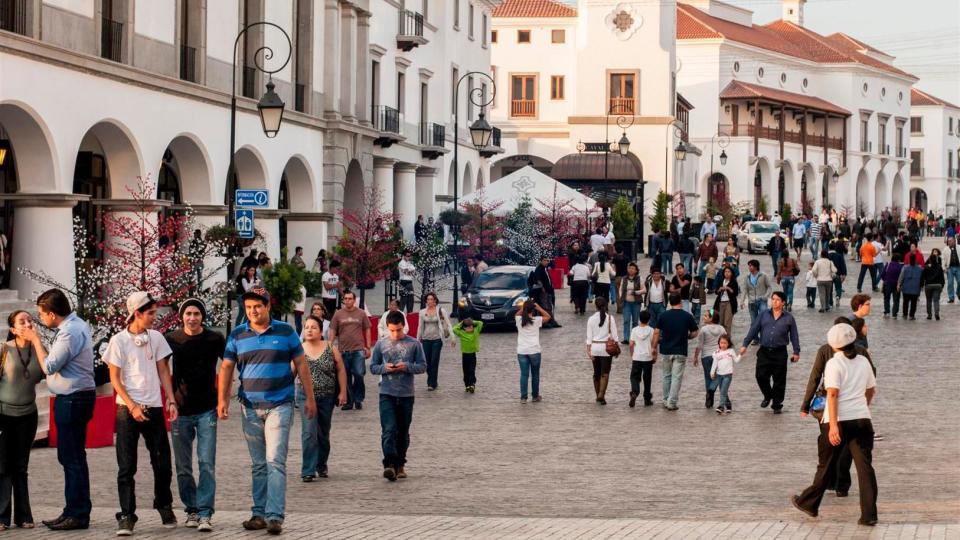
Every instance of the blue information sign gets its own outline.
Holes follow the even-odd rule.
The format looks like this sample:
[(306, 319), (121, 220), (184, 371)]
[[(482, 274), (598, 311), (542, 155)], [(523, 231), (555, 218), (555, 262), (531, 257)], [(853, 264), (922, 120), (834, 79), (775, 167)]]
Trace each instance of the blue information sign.
[(235, 202), (236, 206), (246, 207), (265, 208), (268, 206), (269, 199), (268, 194), (268, 190), (264, 189), (237, 189), (235, 193)]
[(251, 239), (255, 237), (254, 220), (254, 211), (249, 209), (235, 209), (235, 227), (240, 238)]

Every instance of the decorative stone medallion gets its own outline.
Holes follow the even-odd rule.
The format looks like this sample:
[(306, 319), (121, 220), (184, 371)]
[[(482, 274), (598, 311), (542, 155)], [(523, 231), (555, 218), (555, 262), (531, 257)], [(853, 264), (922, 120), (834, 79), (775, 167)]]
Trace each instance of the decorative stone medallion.
[(628, 3), (621, 3), (616, 5), (612, 12), (607, 15), (605, 22), (612, 33), (619, 39), (624, 41), (630, 38), (642, 25), (643, 19), (639, 12), (639, 9)]

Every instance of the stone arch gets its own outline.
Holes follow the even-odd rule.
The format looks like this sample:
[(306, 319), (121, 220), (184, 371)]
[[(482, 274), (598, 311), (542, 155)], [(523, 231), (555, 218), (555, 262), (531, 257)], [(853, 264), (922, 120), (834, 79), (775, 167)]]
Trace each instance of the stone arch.
[(752, 178), (752, 184), (751, 199), (753, 203), (753, 212), (755, 215), (759, 212), (761, 200), (765, 200), (767, 208), (767, 214), (770, 214), (771, 206), (777, 202), (771, 199), (771, 175), (769, 162), (764, 158), (760, 158), (757, 162), (753, 171)]
[(363, 199), (365, 192), (365, 185), (361, 165), (356, 159), (350, 161), (348, 166), (344, 184), (344, 194), (343, 209), (349, 211), (355, 212), (361, 209), (363, 205)]
[(208, 204), (212, 203), (212, 176), (210, 172), (212, 168), (207, 150), (198, 137), (188, 133), (184, 133), (175, 137), (169, 144), (165, 153), (161, 169), (168, 166), (176, 176), (179, 182), (180, 195), (185, 203)]
[(799, 201), (800, 208), (804, 213), (813, 214), (818, 205), (819, 199), (817, 188), (818, 184), (816, 171), (813, 166), (809, 164), (805, 164), (800, 174)]
[(258, 149), (250, 145), (246, 145), (237, 150), (234, 159), (236, 170), (238, 188), (245, 189), (261, 189), (268, 188), (266, 160)]
[[(127, 188), (136, 186), (138, 177), (144, 176), (142, 153), (131, 131), (124, 124), (112, 119), (105, 119), (95, 124), (87, 130), (81, 141), (74, 176), (74, 190), (76, 191), (77, 181), (94, 177), (96, 173), (102, 172), (106, 190), (98, 198), (130, 198)], [(96, 162), (101, 160), (103, 171), (85, 170), (89, 159), (94, 169), (98, 166)], [(99, 159), (92, 156), (100, 155)]]
[(715, 212), (730, 205), (730, 183), (726, 176), (718, 172), (716, 172), (706, 178), (707, 207)]
[(0, 126), (10, 142), (7, 157), (14, 165), (6, 169), (15, 171), (18, 191), (29, 192), (49, 192), (56, 191), (61, 183), (59, 164), (54, 141), (46, 124), (35, 110), (23, 103), (15, 101), (5, 101), (0, 104)]
[(898, 171), (894, 178), (892, 190), (891, 205), (890, 203), (891, 209), (895, 214), (900, 215), (904, 212), (904, 192), (905, 184), (901, 175)]
[(286, 180), (286, 186), (289, 196), (288, 209), (294, 212), (303, 212), (312, 211), (314, 206), (314, 177), (306, 160), (302, 155), (296, 154), (287, 161), (281, 176), (281, 181)]
[(928, 210), (928, 197), (924, 189), (918, 188), (914, 188), (910, 190), (910, 206), (916, 209), (919, 209), (925, 212)]
[(472, 164), (468, 161), (465, 165), (463, 175), (461, 179), (461, 188), (460, 195), (463, 196), (467, 195), (473, 192), (475, 186), (473, 176)]
[(885, 173), (881, 170), (877, 175), (874, 187), (874, 204), (873, 211), (871, 215), (878, 216), (889, 206), (889, 188)]
[[(859, 217), (866, 217), (869, 213), (869, 183), (865, 169), (861, 169), (858, 174), (856, 186), (856, 203), (855, 214)], [(824, 174), (824, 181), (826, 181), (826, 171)]]
[(800, 211), (795, 190), (795, 173), (793, 165), (788, 161), (783, 161), (778, 174), (778, 181), (776, 195), (779, 203), (774, 209), (778, 210), (783, 215), (783, 208), (785, 204), (791, 205), (791, 212), (796, 213)]
[(456, 176), (456, 164), (451, 161), (450, 165), (450, 169), (448, 174), (448, 178), (446, 194), (448, 196), (453, 196), (455, 190)]

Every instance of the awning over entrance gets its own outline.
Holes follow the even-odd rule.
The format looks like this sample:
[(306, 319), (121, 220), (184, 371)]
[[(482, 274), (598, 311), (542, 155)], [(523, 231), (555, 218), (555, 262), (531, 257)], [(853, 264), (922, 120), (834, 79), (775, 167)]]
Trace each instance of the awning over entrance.
[(728, 100), (753, 99), (780, 104), (845, 116), (850, 116), (851, 112), (839, 106), (820, 98), (752, 84), (739, 81), (731, 81), (720, 94), (721, 101)]
[(639, 163), (617, 153), (576, 153), (562, 157), (553, 167), (550, 176), (559, 181), (567, 182), (606, 181), (624, 181), (639, 182), (642, 178), (642, 171)]

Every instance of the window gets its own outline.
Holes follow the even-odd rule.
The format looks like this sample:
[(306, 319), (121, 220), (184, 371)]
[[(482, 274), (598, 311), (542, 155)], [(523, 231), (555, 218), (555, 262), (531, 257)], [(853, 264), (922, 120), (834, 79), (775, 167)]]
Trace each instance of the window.
[(922, 134), (923, 130), (922, 129), (922, 117), (911, 117), (910, 122), (910, 128), (911, 134)]
[(861, 151), (864, 152), (871, 150), (871, 147), (869, 141), (868, 130), (869, 116), (861, 116), (860, 127)]
[(551, 100), (561, 100), (565, 99), (564, 94), (564, 76), (551, 76)]
[(889, 154), (886, 142), (886, 130), (887, 118), (880, 117), (878, 123), (878, 146), (877, 153), (885, 154)]
[(457, 105), (457, 97), (456, 95), (459, 78), (459, 71), (456, 67), (452, 69), (451, 94), (451, 100), (452, 114), (456, 115), (458, 113), (456, 103)]
[(511, 83), (511, 117), (535, 117), (537, 112), (536, 89), (536, 75), (513, 75)]
[(426, 82), (421, 82), (420, 87), (420, 109), (419, 114), (421, 127), (428, 123), (428, 86)]
[[(496, 87), (497, 75), (497, 71), (496, 66), (491, 66), (490, 74), (492, 79), (494, 83), (494, 87)], [(490, 105), (491, 109), (496, 108), (496, 95), (494, 95), (494, 98)]]
[[(487, 101), (487, 85), (484, 81), (481, 84), (481, 103), (486, 103)], [(480, 112), (483, 112), (483, 108), (481, 105)]]
[(453, 0), (453, 8), (454, 20), (453, 24), (455, 29), (459, 30), (460, 24), (460, 0)]
[(380, 64), (377, 60), (372, 62), (371, 77), (371, 105), (374, 112), (373, 116), (375, 116), (375, 112), (380, 102), (380, 93), (379, 89), (380, 81)]
[(911, 155), (910, 155), (912, 162), (911, 161), (910, 173), (912, 177), (919, 177), (923, 176), (922, 159), (922, 151), (918, 150), (911, 150)]
[(481, 35), (482, 33), (482, 46), (486, 47), (488, 43), (488, 19), (485, 13), (482, 16)]
[(429, 0), (423, 0), (422, 7), (422, 13), (423, 19), (424, 21), (428, 20), (429, 4)]
[(551, 31), (551, 42), (555, 44), (560, 44), (565, 43), (565, 30), (561, 29), (555, 29)]
[(953, 152), (948, 150), (947, 154), (948, 158), (948, 162), (947, 175), (948, 177), (952, 177), (954, 176), (953, 165)]
[(895, 142), (897, 149), (896, 157), (906, 157), (905, 155), (903, 143), (903, 135), (904, 129), (903, 122), (898, 122), (896, 129), (896, 140)]
[[(467, 119), (471, 122), (474, 118), (474, 105), (469, 98), (465, 103), (467, 107)], [(467, 81), (467, 96), (473, 96), (474, 84), (474, 79), (472, 76), (468, 76)]]
[(611, 73), (609, 81), (609, 114), (635, 114), (636, 110), (636, 73)]
[(531, 30), (517, 30), (517, 43), (531, 43)]
[(492, 30), (490, 39), (491, 43), (497, 43), (498, 41), (498, 31), (496, 30)]
[(953, 125), (954, 120), (951, 116), (949, 119), (948, 117), (948, 134), (953, 135), (954, 131), (954, 123)]
[(402, 114), (406, 108), (404, 106), (405, 102), (405, 74), (401, 72), (397, 74), (397, 107), (398, 112)]
[(468, 37), (472, 40), (474, 37), (474, 16), (475, 10), (473, 4), (469, 4), (468, 11)]

